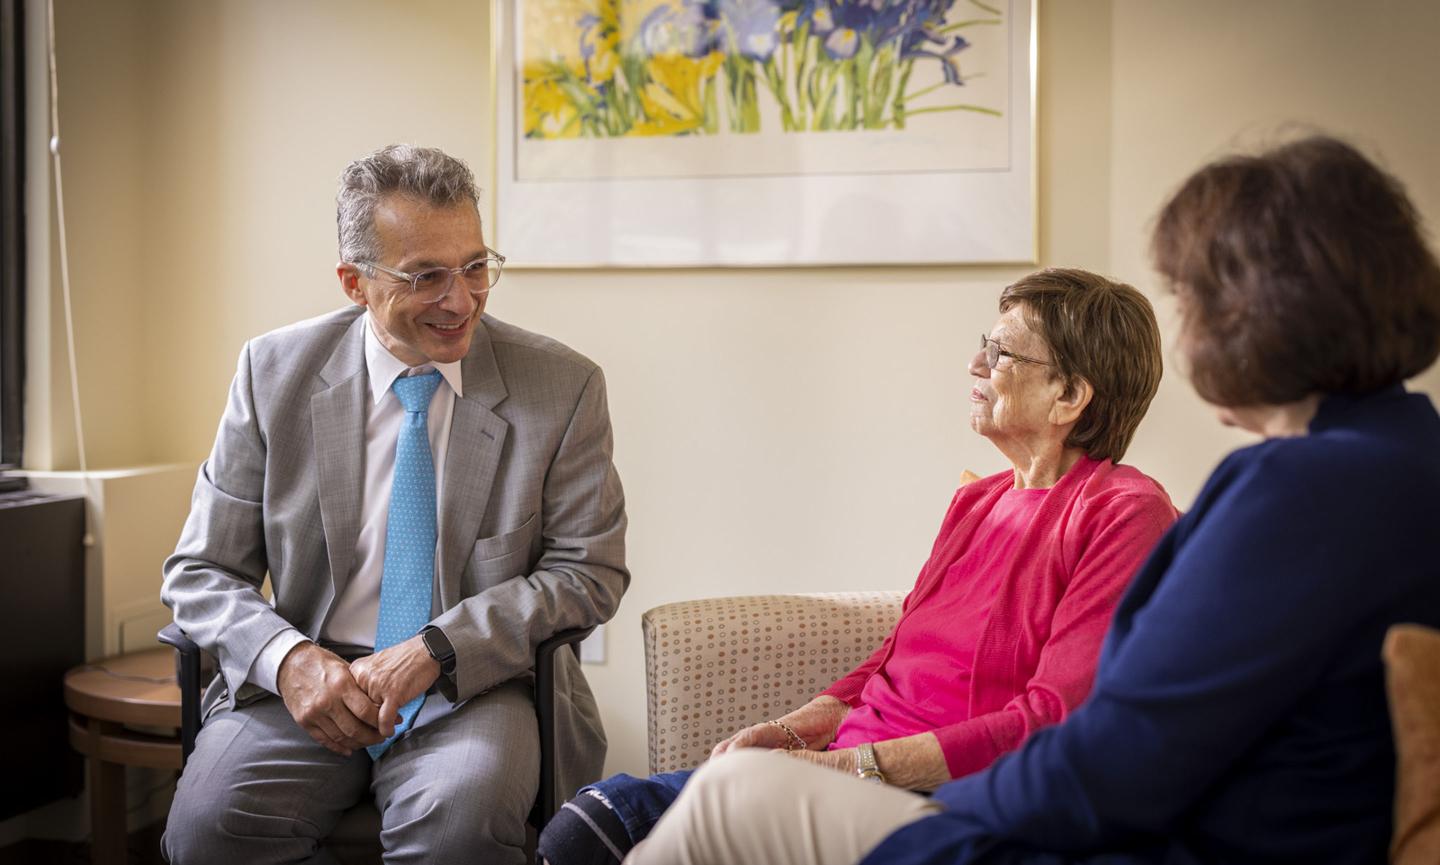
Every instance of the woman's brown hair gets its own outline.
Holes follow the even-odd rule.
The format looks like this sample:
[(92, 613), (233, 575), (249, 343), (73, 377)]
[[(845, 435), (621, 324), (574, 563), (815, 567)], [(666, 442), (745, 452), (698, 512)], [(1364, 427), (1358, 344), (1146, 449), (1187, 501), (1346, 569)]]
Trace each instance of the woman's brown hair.
[(1180, 346), (1195, 390), (1210, 403), (1233, 406), (1290, 403), (1314, 393), (1363, 393), (1397, 383), (1426, 369), (1440, 353), (1440, 267), (1426, 243), (1419, 217), (1400, 183), (1343, 141), (1321, 136), (1296, 141), (1254, 156), (1234, 156), (1211, 163), (1190, 177), (1162, 209), (1151, 240), (1154, 264), (1176, 293), (1182, 318)]
[(1136, 289), (1079, 269), (1050, 268), (1027, 275), (1003, 290), (999, 304), (1002, 313), (1020, 304), (1027, 323), (1050, 346), (1058, 375), (1067, 382), (1078, 376), (1092, 384), (1093, 396), (1066, 441), (1066, 445), (1080, 448), (1093, 459), (1120, 461), (1158, 388), (1163, 366), (1159, 332), (1150, 302)]

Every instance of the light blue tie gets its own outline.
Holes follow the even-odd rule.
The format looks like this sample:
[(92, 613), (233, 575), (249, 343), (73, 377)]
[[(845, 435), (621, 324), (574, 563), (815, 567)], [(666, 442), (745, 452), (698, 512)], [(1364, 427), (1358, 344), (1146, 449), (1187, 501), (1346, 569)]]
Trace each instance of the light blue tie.
[[(391, 387), (405, 410), (396, 447), (393, 481), (389, 506), (377, 627), (374, 650), (380, 651), (415, 636), (431, 618), (437, 532), (437, 510), (434, 466), (430, 447), (427, 416), (429, 404), (442, 376), (437, 371), (421, 375), (397, 378)], [(375, 760), (410, 726), (426, 697), (423, 693), (402, 707), (394, 737), (366, 749)]]

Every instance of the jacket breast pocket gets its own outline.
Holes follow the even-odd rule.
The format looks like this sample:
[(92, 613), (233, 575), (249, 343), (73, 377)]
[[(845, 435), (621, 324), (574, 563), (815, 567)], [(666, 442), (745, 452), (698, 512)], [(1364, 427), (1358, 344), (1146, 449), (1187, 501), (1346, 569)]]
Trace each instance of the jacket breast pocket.
[(514, 577), (527, 575), (531, 569), (531, 546), (538, 524), (537, 515), (532, 514), (519, 528), (491, 537), (478, 539), (475, 543), (463, 580), (467, 594), (482, 591)]

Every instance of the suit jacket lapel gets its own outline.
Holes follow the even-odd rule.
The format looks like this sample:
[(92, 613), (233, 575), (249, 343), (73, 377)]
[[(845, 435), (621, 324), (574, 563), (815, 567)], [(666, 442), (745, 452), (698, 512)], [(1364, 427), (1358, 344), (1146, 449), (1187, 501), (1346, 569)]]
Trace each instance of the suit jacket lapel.
[(479, 532), (499, 465), (509, 424), (492, 410), (509, 395), (498, 369), (486, 324), (486, 318), (476, 328), (471, 348), (462, 364), (463, 397), (455, 401), (447, 453), (439, 519), (440, 550), (439, 577), (442, 609), (449, 609), (461, 601), (461, 578)]
[(330, 600), (337, 596), (350, 576), (359, 530), (363, 497), (363, 461), (365, 449), (365, 401), (369, 395), (363, 347), (364, 319), (362, 314), (350, 327), (319, 375), (327, 387), (311, 397), (311, 415), (320, 509), (334, 593)]

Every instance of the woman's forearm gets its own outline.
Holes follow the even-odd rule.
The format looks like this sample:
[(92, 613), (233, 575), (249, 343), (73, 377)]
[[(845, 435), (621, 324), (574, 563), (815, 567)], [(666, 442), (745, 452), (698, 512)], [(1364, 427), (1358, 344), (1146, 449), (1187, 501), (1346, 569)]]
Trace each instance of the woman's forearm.
[(933, 790), (952, 779), (938, 738), (931, 731), (910, 736), (873, 743), (877, 766), (889, 784), (911, 790)]
[[(872, 743), (877, 765), (889, 785), (914, 790), (934, 790), (951, 779), (944, 755), (937, 737), (931, 732)], [(818, 750), (790, 751), (789, 756), (854, 775), (858, 766), (858, 748), (851, 747), (830, 751)]]

